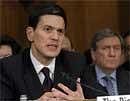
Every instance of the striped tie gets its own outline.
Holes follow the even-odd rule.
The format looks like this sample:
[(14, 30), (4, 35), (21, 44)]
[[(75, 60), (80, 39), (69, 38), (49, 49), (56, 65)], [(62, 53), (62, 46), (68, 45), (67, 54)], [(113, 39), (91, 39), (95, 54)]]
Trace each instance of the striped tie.
[(43, 88), (44, 92), (51, 91), (53, 84), (51, 79), (49, 75), (49, 69), (46, 67), (44, 67), (41, 71), (41, 73), (42, 71), (45, 77), (43, 84)]
[(112, 77), (108, 76), (107, 76), (103, 77), (103, 78), (106, 84), (105, 86), (110, 96), (115, 95), (116, 95), (115, 92), (112, 81)]

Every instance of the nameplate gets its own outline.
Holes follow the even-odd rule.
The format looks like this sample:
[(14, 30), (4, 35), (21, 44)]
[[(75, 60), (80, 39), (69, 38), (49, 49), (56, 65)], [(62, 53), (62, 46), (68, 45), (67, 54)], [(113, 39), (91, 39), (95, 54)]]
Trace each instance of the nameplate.
[(130, 95), (120, 95), (116, 96), (103, 96), (97, 97), (97, 101), (130, 101)]

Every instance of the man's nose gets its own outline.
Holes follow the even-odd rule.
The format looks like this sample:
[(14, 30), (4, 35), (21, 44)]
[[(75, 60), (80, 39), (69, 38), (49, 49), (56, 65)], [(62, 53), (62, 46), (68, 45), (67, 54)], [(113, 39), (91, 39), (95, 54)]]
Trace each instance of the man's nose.
[(115, 48), (110, 48), (110, 50), (109, 55), (113, 57), (115, 56), (115, 52), (117, 52), (113, 49)]
[(59, 36), (57, 30), (54, 30), (53, 33), (52, 37), (54, 40), (58, 40)]

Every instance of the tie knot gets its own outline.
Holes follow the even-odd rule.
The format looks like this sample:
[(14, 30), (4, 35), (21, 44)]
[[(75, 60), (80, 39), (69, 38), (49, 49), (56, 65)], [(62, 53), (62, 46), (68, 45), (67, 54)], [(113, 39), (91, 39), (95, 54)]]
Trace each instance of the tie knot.
[(41, 71), (42, 71), (45, 76), (45, 77), (49, 77), (49, 68), (48, 67), (44, 67)]
[(110, 76), (104, 76), (103, 79), (107, 81), (113, 80), (112, 79), (112, 77)]

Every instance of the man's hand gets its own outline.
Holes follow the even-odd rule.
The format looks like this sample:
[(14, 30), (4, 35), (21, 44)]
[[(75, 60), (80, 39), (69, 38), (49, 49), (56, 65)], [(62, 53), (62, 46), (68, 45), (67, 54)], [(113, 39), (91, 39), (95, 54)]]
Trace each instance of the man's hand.
[(54, 97), (52, 93), (53, 92), (47, 92), (43, 94), (38, 100), (39, 101), (50, 101), (50, 99), (52, 99)]
[[(69, 88), (60, 83), (58, 85), (62, 90), (68, 94), (68, 95), (65, 94), (58, 90), (54, 88), (52, 89), (53, 95), (54, 96), (58, 98), (60, 98), (68, 101), (72, 101), (83, 100), (84, 98), (83, 92), (80, 84), (78, 82), (77, 85), (77, 90), (75, 91), (70, 90)], [(80, 80), (78, 77), (77, 81), (80, 82)]]
[(55, 94), (51, 92), (47, 92), (43, 94), (38, 100), (39, 101), (67, 101), (60, 98), (58, 98), (54, 95)]

